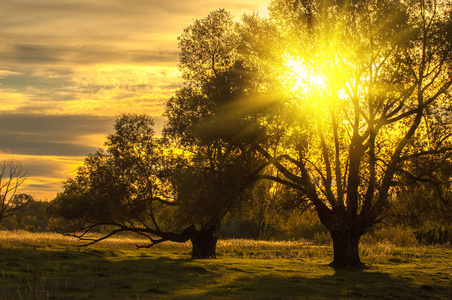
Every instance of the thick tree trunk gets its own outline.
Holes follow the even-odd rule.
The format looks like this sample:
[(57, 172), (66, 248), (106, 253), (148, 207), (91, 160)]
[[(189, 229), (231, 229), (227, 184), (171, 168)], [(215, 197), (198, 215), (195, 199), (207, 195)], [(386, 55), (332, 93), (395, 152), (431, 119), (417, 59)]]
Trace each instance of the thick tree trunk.
[(351, 229), (344, 229), (342, 230), (331, 230), (331, 235), (333, 240), (334, 258), (333, 262), (329, 265), (335, 268), (363, 268), (364, 264), (360, 260), (359, 251), (358, 247), (360, 238), (363, 233), (359, 231)]
[(219, 225), (209, 225), (202, 228), (201, 230), (193, 232), (193, 233), (190, 239), (192, 243), (192, 258), (204, 259), (209, 258), (216, 258), (216, 246), (218, 238), (219, 232)]

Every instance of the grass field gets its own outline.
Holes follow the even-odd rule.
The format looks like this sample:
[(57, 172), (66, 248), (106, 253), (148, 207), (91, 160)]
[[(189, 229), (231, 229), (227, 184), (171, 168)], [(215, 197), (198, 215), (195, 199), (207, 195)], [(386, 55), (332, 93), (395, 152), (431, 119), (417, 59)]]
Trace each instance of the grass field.
[(77, 247), (78, 241), (55, 234), (16, 232), (2, 231), (0, 235), (0, 299), (362, 299), (452, 299), (452, 247), (430, 247), (400, 248), (387, 245), (362, 246), (362, 260), (370, 267), (362, 271), (335, 271), (325, 265), (333, 259), (331, 246), (315, 246), (302, 242), (261, 242), (246, 240), (228, 240), (218, 242), (218, 259), (204, 260), (190, 260), (190, 245), (163, 244), (156, 248), (135, 250), (134, 244), (142, 241), (124, 237), (111, 240), (89, 247)]

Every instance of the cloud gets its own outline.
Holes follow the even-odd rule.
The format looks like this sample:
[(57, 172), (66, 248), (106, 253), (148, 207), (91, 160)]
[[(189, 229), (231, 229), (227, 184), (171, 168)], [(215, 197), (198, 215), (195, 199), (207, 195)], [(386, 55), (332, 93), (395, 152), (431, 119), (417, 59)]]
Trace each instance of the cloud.
[(163, 1), (157, 0), (135, 0), (131, 2), (126, 0), (102, 0), (94, 1), (82, 0), (78, 1), (66, 0), (18, 0), (1, 4), (0, 15), (0, 28), (2, 28), (0, 61), (27, 64), (31, 63), (46, 64), (67, 63), (88, 64), (97, 63), (128, 62), (132, 63), (177, 62), (177, 36), (181, 34), (183, 29), (192, 23), (194, 19), (206, 16), (209, 12), (220, 7), (225, 7), (238, 17), (246, 11), (259, 10), (266, 5), (266, 1), (259, 0), (249, 1), (235, 0), (219, 3), (215, 0), (194, 1), (172, 0)]
[(56, 135), (67, 134), (69, 132), (77, 134), (89, 134), (103, 132), (110, 130), (114, 119), (106, 117), (81, 115), (55, 115), (45, 116), (22, 114), (2, 114), (0, 117), (0, 130), (17, 133), (21, 133), (42, 134), (51, 136)]
[[(145, 64), (150, 65), (176, 65), (178, 61), (178, 51), (162, 50), (156, 49), (140, 50), (134, 49), (128, 50), (112, 47), (106, 47), (99, 45), (88, 47), (72, 47), (65, 45), (33, 44), (9, 44), (0, 54), (0, 61), (6, 64), (13, 64), (27, 66), (30, 64), (51, 65), (51, 66), (59, 64), (68, 66), (102, 64), (122, 64), (141, 65)], [(20, 75), (23, 73), (4, 70), (0, 70), (0, 76)]]
[(43, 116), (24, 114), (0, 114), (0, 140), (2, 140), (0, 147), (0, 151), (7, 153), (34, 155), (46, 155), (69, 156), (85, 155), (96, 150), (96, 145), (85, 144), (80, 142), (84, 136), (102, 133), (104, 134), (110, 131), (114, 120), (113, 118), (95, 116)]
[(7, 76), (18, 75), (23, 75), (23, 73), (19, 72), (15, 72), (8, 70), (0, 70), (0, 78)]
[(157, 65), (152, 66), (140, 65), (100, 64), (95, 66), (81, 66), (68, 69), (64, 67), (37, 70), (33, 69), (20, 68), (13, 71), (5, 72), (6, 76), (0, 79), (0, 112), (10, 113), (14, 112), (30, 114), (51, 115), (60, 114), (99, 115), (113, 117), (125, 112), (132, 113), (146, 113), (153, 116), (160, 116), (163, 111), (165, 101), (169, 99), (181, 85), (181, 79), (177, 68)]
[(62, 53), (61, 49), (56, 48), (52, 47), (44, 47), (35, 45), (25, 44), (15, 44), (17, 45), (12, 45), (10, 53), (6, 52), (6, 54), (2, 54), (2, 58), (7, 60), (9, 58), (8, 55), (12, 55), (12, 58), (23, 63), (55, 63), (61, 61), (60, 57)]
[(50, 90), (53, 92), (66, 90), (71, 84), (74, 73), (74, 68), (66, 68), (62, 67), (56, 68), (37, 68), (35, 64), (33, 67), (27, 67), (23, 68), (15, 66), (14, 70), (2, 70), (5, 75), (1, 78), (1, 90), (5, 92), (20, 92), (31, 95), (38, 91)]
[(20, 158), (33, 176), (26, 188), (29, 192), (48, 198), (59, 189), (63, 180), (73, 175), (84, 156), (102, 146), (106, 133), (111, 132), (115, 117), (122, 113), (145, 113), (155, 117), (157, 133), (163, 128), (164, 119), (160, 117), (164, 109), (164, 104), (183, 83), (177, 70), (178, 57), (177, 36), (196, 19), (204, 17), (212, 10), (223, 7), (238, 17), (246, 11), (262, 9), (267, 4), (267, 0), (231, 0), (220, 2), (213, 0), (188, 1), (184, 0), (38, 0), (0, 1), (0, 160), (10, 157)]
[(8, 153), (35, 155), (59, 155), (70, 156), (87, 154), (96, 150), (95, 147), (62, 142), (55, 142), (47, 140), (42, 140), (42, 135), (32, 136), (26, 134), (22, 134), (0, 133), (0, 138), (2, 141), (2, 145), (0, 145), (0, 151)]
[(80, 156), (72, 157), (44, 156), (9, 154), (0, 153), (0, 160), (14, 159), (19, 161), (22, 170), (26, 172), (27, 179), (24, 184), (20, 187), (19, 193), (27, 193), (32, 195), (38, 200), (51, 199), (55, 196), (56, 192), (61, 189), (63, 181), (71, 177), (75, 176), (78, 167), (84, 158)]
[[(79, 115), (58, 115), (43, 116), (24, 114), (1, 114), (0, 117), (0, 151), (4, 153), (27, 155), (60, 156), (84, 156), (95, 151), (102, 146), (106, 135), (113, 131), (113, 126), (115, 118), (111, 117)], [(155, 118), (156, 124), (156, 132), (160, 132), (163, 126), (164, 118)]]

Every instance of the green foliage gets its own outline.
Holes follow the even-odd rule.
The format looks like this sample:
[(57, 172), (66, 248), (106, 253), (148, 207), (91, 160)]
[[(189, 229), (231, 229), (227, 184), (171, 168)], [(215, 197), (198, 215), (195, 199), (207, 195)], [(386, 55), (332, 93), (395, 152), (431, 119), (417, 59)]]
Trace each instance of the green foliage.
[(446, 153), (441, 153), (433, 156), (425, 157), (416, 157), (408, 162), (402, 181), (404, 184), (397, 189), (397, 195), (391, 204), (387, 211), (387, 222), (396, 226), (406, 227), (413, 232), (419, 242), (430, 244), (447, 244), (452, 242), (452, 218), (451, 167), (450, 154)]
[(326, 233), (326, 228), (321, 224), (316, 212), (313, 208), (308, 206), (303, 196), (284, 186), (277, 185), (269, 181), (261, 181), (246, 192), (246, 201), (236, 210), (231, 211), (227, 216), (225, 224), (222, 228), (222, 235), (227, 238), (249, 238), (267, 240), (296, 240), (301, 239), (312, 240), (316, 234)]
[[(164, 129), (164, 135), (179, 142), (184, 146), (209, 147), (223, 147), (243, 145), (256, 139), (261, 129), (256, 119), (250, 116), (250, 111), (254, 112), (253, 97), (259, 84), (253, 71), (242, 58), (237, 55), (239, 36), (233, 19), (225, 10), (221, 9), (212, 12), (204, 18), (195, 21), (193, 25), (187, 27), (179, 38), (180, 56), (180, 68), (186, 80), (185, 86), (177, 91), (175, 96), (167, 102), (165, 113), (168, 121)], [(207, 159), (217, 159), (209, 157)]]
[(382, 243), (383, 244), (388, 243), (391, 245), (402, 247), (411, 247), (419, 245), (414, 232), (411, 228), (398, 225), (376, 225), (370, 232), (365, 234), (361, 240), (361, 243), (371, 245)]
[(25, 230), (35, 232), (49, 231), (48, 224), (47, 208), (50, 204), (48, 202), (40, 201), (36, 201), (31, 198), (31, 196), (22, 194), (22, 198), (26, 198), (27, 207), (19, 214), (5, 218), (0, 225), (0, 228), (10, 230)]
[(179, 38), (179, 48), (181, 49), (180, 58), (180, 68), (185, 79), (193, 83), (201, 83), (228, 69), (235, 63), (236, 55), (237, 36), (234, 30), (234, 22), (232, 17), (228, 12), (223, 9), (219, 9), (212, 12), (206, 17), (202, 19), (195, 20), (193, 24), (184, 29), (184, 33)]
[(179, 197), (180, 207), (178, 215), (181, 220), (186, 220), (190, 223), (204, 224), (208, 224), (212, 222), (220, 222), (229, 210), (238, 205), (243, 190), (248, 186), (247, 174), (242, 169), (234, 167), (234, 165), (227, 165), (220, 170), (200, 167), (195, 165), (180, 169), (175, 177), (174, 184), (175, 189)]
[[(55, 199), (49, 209), (50, 214), (56, 217), (53, 221), (53, 225), (67, 226), (66, 230), (73, 231), (77, 229), (96, 224), (122, 227), (150, 226), (151, 220), (159, 211), (162, 202), (168, 201), (164, 194), (168, 188), (164, 176), (167, 165), (163, 147), (155, 137), (153, 128), (154, 122), (151, 118), (144, 115), (121, 115), (117, 120), (115, 127), (115, 132), (107, 137), (106, 150), (100, 150), (88, 156), (80, 169), (76, 178), (68, 180), (64, 185), (64, 190)], [(61, 222), (57, 222), (58, 218), (62, 218)]]

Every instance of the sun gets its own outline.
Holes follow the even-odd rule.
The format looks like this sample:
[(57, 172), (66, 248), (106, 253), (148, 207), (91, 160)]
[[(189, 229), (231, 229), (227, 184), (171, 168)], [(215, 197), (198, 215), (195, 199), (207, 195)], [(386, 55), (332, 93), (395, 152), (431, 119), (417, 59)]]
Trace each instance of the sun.
[(290, 79), (290, 84), (293, 85), (292, 89), (305, 92), (314, 91), (321, 91), (326, 89), (327, 85), (327, 80), (325, 76), (315, 71), (311, 64), (300, 59), (297, 59), (286, 55), (285, 63), (286, 69), (286, 79)]

